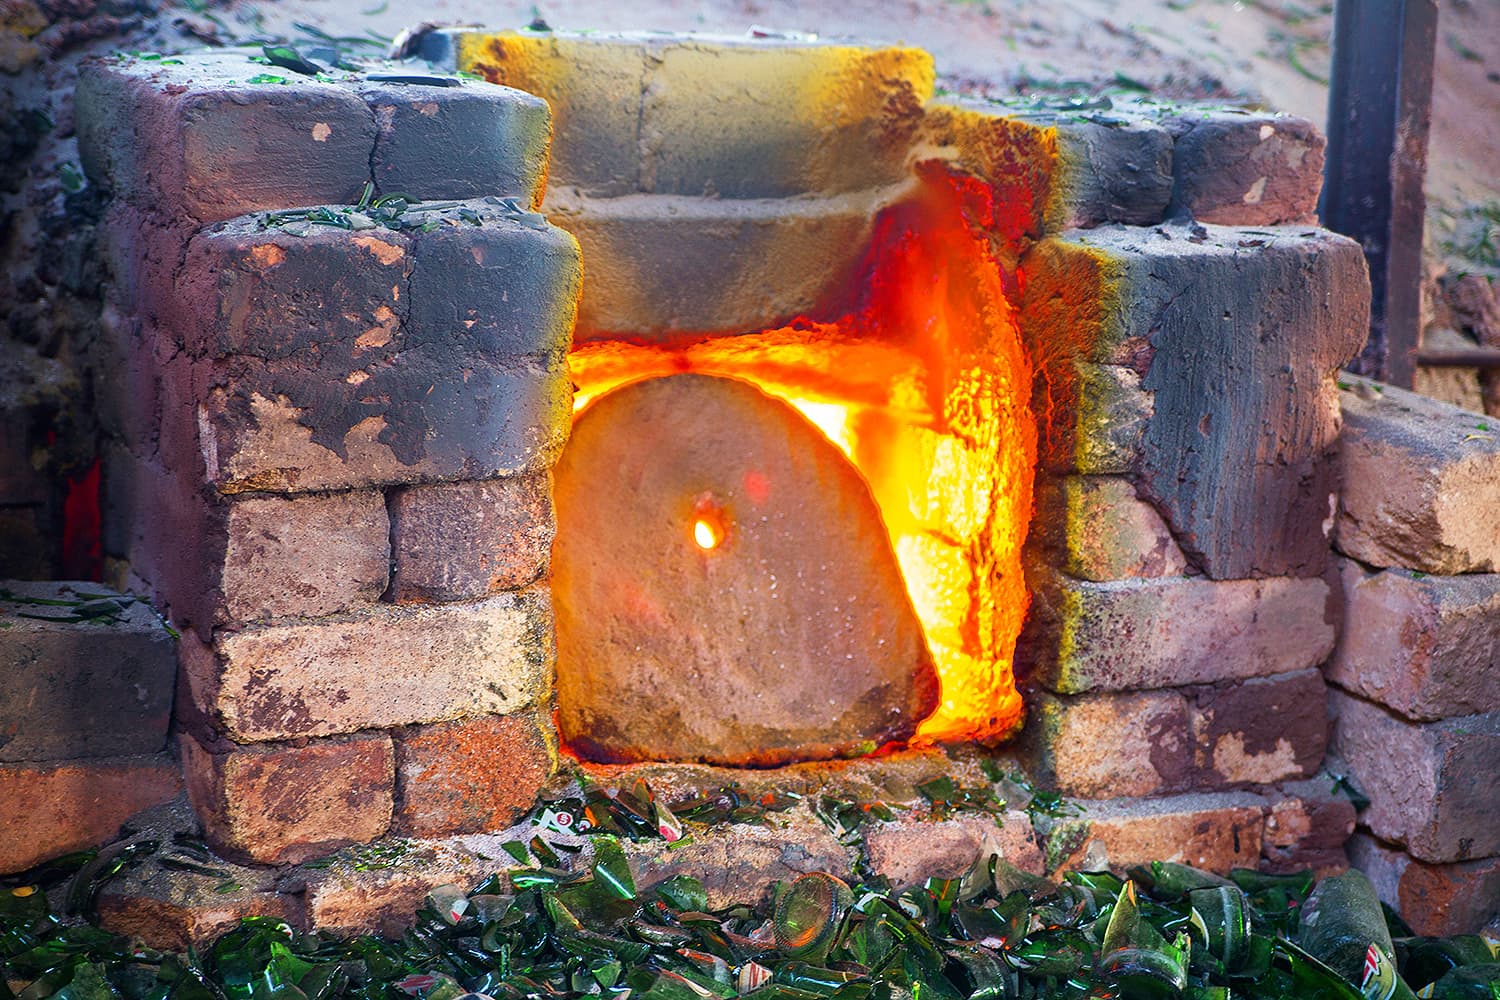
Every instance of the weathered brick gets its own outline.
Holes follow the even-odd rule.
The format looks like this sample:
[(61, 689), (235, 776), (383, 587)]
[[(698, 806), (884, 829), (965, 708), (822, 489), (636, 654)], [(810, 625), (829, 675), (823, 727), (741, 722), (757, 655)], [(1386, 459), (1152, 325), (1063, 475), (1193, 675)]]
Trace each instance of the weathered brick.
[(307, 226), (299, 238), (288, 227), (263, 229), (255, 218), (233, 219), (193, 237), (181, 269), (175, 252), (151, 259), (117, 261), (116, 268), (135, 269), (149, 323), (139, 330), (122, 325), (114, 339), (140, 396), (118, 394), (109, 422), (128, 428), (127, 439), (139, 452), (157, 448), (162, 460), (227, 492), (258, 490), (293, 492), (492, 475), (545, 468), (554, 460), (567, 431), (569, 388), (561, 360), (575, 312), (580, 273), (576, 242), (535, 215), (480, 201), (432, 213), (435, 230), (417, 233)]
[(1228, 109), (1194, 109), (1172, 116), (1164, 123), (1173, 136), (1173, 208), (1186, 211), (1199, 222), (1246, 226), (1306, 223), (1314, 219), (1322, 183), (1325, 140), (1314, 125), (1305, 119), (1279, 114)]
[(1500, 856), (1457, 863), (1434, 865), (1413, 858), (1405, 852), (1364, 834), (1357, 834), (1349, 843), (1351, 863), (1368, 875), (1382, 900), (1395, 908), (1417, 935), (1446, 936), (1477, 933), (1500, 912)]
[(1373, 572), (1350, 560), (1338, 561), (1343, 591), (1345, 624), (1333, 656), (1326, 668), (1329, 681), (1411, 718), (1423, 721), (1500, 711), (1500, 574), (1480, 574), (1456, 577), (1431, 576), (1398, 569)]
[(225, 612), (230, 620), (241, 622), (294, 615), (311, 617), (342, 612), (377, 600), (386, 588), (389, 568), (389, 527), (383, 495), (374, 491), (292, 497), (251, 497), (228, 503), (226, 549), (221, 562)]
[(542, 785), (556, 768), (554, 748), (538, 717), (528, 712), (419, 727), (395, 735), (397, 804), (393, 828), (398, 833), (420, 837), (502, 830), (517, 821), (531, 808)]
[(126, 559), (154, 602), (182, 629), (193, 629), (206, 640), (216, 626), (294, 615), (316, 616), (359, 608), (377, 600), (386, 589), (389, 569), (389, 528), (384, 497), (377, 491), (278, 497), (259, 495), (227, 499), (200, 485), (204, 477), (179, 468), (170, 470), (121, 450), (110, 449), (105, 467), (107, 525), (105, 551)]
[(1090, 798), (1149, 795), (1186, 787), (1194, 767), (1187, 699), (1177, 691), (1148, 691), (1123, 694), (1096, 694), (1062, 699), (1040, 691), (1028, 696), (1031, 718), (1022, 737), (1033, 773), (1047, 785), (1068, 794)]
[[(0, 581), (0, 761), (38, 761), (157, 753), (165, 746), (175, 687), (176, 658), (173, 640), (149, 605), (92, 583)], [(116, 613), (70, 622), (80, 611), (103, 608), (95, 599), (111, 601)], [(81, 607), (26, 603), (37, 600), (79, 601)]]
[(380, 858), (380, 866), (363, 870), (359, 859), (363, 849), (355, 848), (352, 858), (338, 858), (328, 869), (307, 871), (292, 877), (305, 885), (306, 922), (315, 929), (345, 936), (373, 932), (395, 939), (412, 926), (425, 895), (437, 886), (453, 884), (467, 890), (496, 871), (496, 860), (479, 856), (452, 842), (405, 843), (397, 841), (372, 843), (366, 856)]
[(311, 621), (277, 622), (218, 634), (212, 649), (184, 638), (183, 664), (197, 708), (232, 738), (246, 742), (351, 733), (360, 730), (516, 711), (535, 703), (543, 694), (552, 672), (554, 654), (549, 593), (545, 588), (533, 588), (472, 603), (435, 606), (384, 607)]
[(737, 904), (759, 905), (770, 901), (774, 884), (809, 872), (822, 871), (847, 880), (853, 878), (854, 862), (851, 851), (842, 846), (825, 824), (805, 809), (782, 814), (787, 822), (776, 827), (736, 824), (717, 826), (694, 835), (692, 842), (669, 847), (664, 841), (630, 841), (623, 844), (638, 891), (645, 893), (675, 875), (687, 874), (699, 879), (707, 890), (709, 910)]
[[(1139, 373), (1123, 365), (1080, 362), (1074, 364), (1069, 406), (1038, 406), (1038, 411), (1047, 415), (1040, 425), (1039, 458), (1043, 466), (1052, 472), (1112, 475), (1132, 474), (1140, 464), (1144, 434), (1154, 412), (1153, 394), (1142, 389)], [(1039, 387), (1043, 396), (1049, 390)], [(1037, 402), (1045, 402), (1040, 395)]]
[(305, 861), (349, 844), (372, 840), (388, 830), (393, 808), (393, 747), (388, 735), (359, 735), (335, 741), (312, 741), (300, 746), (205, 746), (191, 735), (183, 735), (181, 744), (188, 794), (212, 847), (229, 857), (269, 864)]
[(636, 191), (746, 199), (846, 190), (892, 182), (902, 174), (909, 145), (934, 81), (931, 58), (920, 50), (896, 47), (875, 49), (792, 40), (632, 34), (615, 36), (516, 32), (488, 33), (459, 30), (435, 42), (446, 51), (429, 53), (486, 78), (545, 97), (556, 112), (553, 172), (561, 185), (611, 197)]
[(91, 179), (120, 196), (169, 216), (182, 213), (202, 223), (259, 210), (354, 201), (370, 175), (370, 157), (375, 146), (377, 126), (364, 101), (347, 86), (284, 72), (285, 82), (247, 83), (266, 68), (247, 61), (248, 50), (200, 54), (174, 63), (125, 57), (84, 67), (77, 89), (76, 112), (82, 162)]
[[(170, 61), (121, 57), (85, 68), (76, 98), (81, 156), (92, 179), (126, 199), (165, 217), (183, 216), (206, 223), (252, 211), (354, 201), (371, 179), (382, 193), (399, 192), (425, 200), (490, 196), (515, 197), (530, 205), (538, 199), (545, 174), (549, 119), (546, 103), (533, 95), (466, 79), (448, 87), (383, 83), (345, 74), (317, 79), (251, 63), (251, 49), (182, 54)], [(249, 81), (266, 74), (280, 79), (259, 83)]]
[(735, 333), (773, 327), (816, 310), (824, 301), (847, 292), (869, 243), (878, 202), (875, 195), (859, 194), (795, 200), (729, 200), (645, 195), (591, 200), (559, 196), (548, 202), (550, 216), (577, 237), (588, 265), (575, 336), (580, 341), (621, 335), (659, 335), (672, 332)]
[(1049, 842), (1049, 868), (1072, 868), (1090, 856), (1090, 844), (1097, 842), (1114, 870), (1158, 860), (1180, 862), (1223, 875), (1235, 867), (1254, 867), (1260, 858), (1263, 821), (1263, 799), (1247, 793), (1193, 793), (1158, 799), (1123, 798), (1085, 802), (1082, 818), (1065, 822), (1052, 832)]
[(0, 800), (6, 804), (0, 815), (0, 873), (17, 872), (64, 853), (96, 846), (112, 838), (132, 815), (177, 796), (183, 787), (182, 774), (177, 764), (168, 754), (145, 757), (103, 758), (77, 762), (0, 764)]
[(1041, 572), (1033, 583), (1033, 606), (1017, 652), (1018, 671), (1061, 693), (1167, 687), (1289, 672), (1320, 664), (1333, 648), (1335, 632), (1328, 609), (1329, 586), (1321, 579), (1211, 580), (1184, 577), (1092, 583)]
[(447, 479), (472, 479), (535, 472), (553, 465), (569, 428), (571, 388), (562, 362), (498, 361), (457, 355), (450, 349), (417, 348), (401, 353), (398, 363), (357, 384), (293, 363), (237, 359), (221, 372), (204, 373), (199, 391), (200, 452), (205, 458), (204, 477), (223, 493), (324, 491)]
[(1264, 784), (1309, 776), (1321, 766), (1328, 737), (1325, 684), (1320, 670), (1311, 668), (1291, 673), (1195, 687), (1185, 690), (1189, 698), (1197, 785), (1208, 787), (1238, 784)]
[[(410, 321), (405, 334), (408, 344), (426, 346), (459, 345), (463, 354), (503, 357), (526, 355), (553, 357), (568, 350), (582, 282), (579, 242), (571, 234), (548, 224), (542, 216), (530, 213), (506, 214), (482, 202), (471, 206), (484, 225), (450, 225), (416, 236), (410, 287)], [(595, 262), (590, 261), (590, 283), (595, 282)]]
[[(192, 356), (221, 358), (241, 355), (275, 361), (298, 359), (343, 377), (408, 346), (405, 336), (411, 298), (407, 285), (413, 268), (414, 236), (381, 228), (353, 231), (333, 226), (265, 227), (261, 216), (248, 215), (223, 221), (191, 236), (181, 259), (141, 262), (142, 278), (157, 303), (154, 317), (180, 349)], [(165, 273), (151, 275), (152, 270), (165, 267)]]
[(1384, 709), (1334, 690), (1328, 698), (1335, 717), (1331, 750), (1341, 761), (1352, 783), (1372, 801), (1359, 819), (1379, 838), (1404, 846), (1413, 856), (1430, 863), (1444, 863), (1500, 854), (1500, 826), (1494, 822), (1493, 776), (1500, 771), (1500, 713), (1468, 716), (1432, 723), (1412, 723), (1393, 716)]
[(1141, 494), (1161, 512), (1186, 554), (1212, 579), (1317, 575), (1326, 561), (1328, 524), (1336, 480), (1332, 455), (1340, 428), (1333, 372), (1358, 349), (1366, 335), (1367, 278), (1359, 245), (1340, 236), (1303, 227), (1248, 229), (1171, 225), (1148, 229), (1108, 226), (1041, 241), (1021, 262), (1028, 277), (1020, 313), (1021, 329), (1036, 359), (1044, 415), (1073, 414), (1082, 399), (1075, 366), (1079, 360), (1110, 361), (1125, 354), (1146, 365), (1140, 387), (1154, 397), (1141, 445)]
[(1500, 521), (1489, 515), (1500, 506), (1500, 439), (1482, 416), (1354, 376), (1344, 376), (1340, 397), (1345, 425), (1339, 456), (1343, 485), (1339, 500), (1335, 544), (1338, 550), (1366, 564), (1444, 574), (1500, 571)]
[(1263, 831), (1261, 868), (1269, 871), (1287, 872), (1313, 868), (1321, 875), (1334, 873), (1349, 865), (1344, 845), (1354, 831), (1356, 819), (1354, 806), (1348, 796), (1336, 790), (1333, 779), (1326, 774), (1301, 781), (1284, 783), (1271, 795)]
[(545, 182), (551, 126), (547, 103), (540, 97), (519, 90), (466, 80), (457, 87), (410, 84), (365, 84), (359, 93), (372, 111), (379, 128), (370, 164), (372, 178), (380, 194), (401, 193), (425, 200), (474, 198), (485, 196), (515, 197), (526, 207), (534, 208), (540, 203)]
[(1030, 109), (1018, 109), (976, 100), (944, 100), (929, 106), (923, 126), (929, 141), (961, 168), (991, 183), (1008, 210), (1001, 222), (1003, 234), (1013, 239), (1021, 234), (1036, 235), (1109, 222), (1144, 225), (1160, 222), (1172, 191), (1172, 138), (1165, 129), (1137, 115), (1110, 111), (1107, 121)]
[(898, 888), (922, 885), (928, 877), (948, 878), (959, 877), (968, 871), (983, 851), (996, 852), (1009, 863), (1034, 874), (1041, 874), (1043, 869), (1042, 855), (1033, 838), (1032, 824), (1024, 812), (1008, 811), (1000, 817), (969, 815), (940, 820), (901, 818), (891, 822), (871, 822), (864, 827), (863, 852), (870, 872), (887, 877)]
[(1057, 552), (1061, 566), (1071, 576), (1094, 582), (1136, 577), (1169, 577), (1182, 575), (1187, 569), (1186, 560), (1157, 511), (1137, 497), (1131, 481), (1122, 478), (1070, 476), (1037, 484), (1037, 512), (1030, 540)]
[(469, 482), (420, 485), (394, 490), (389, 497), (393, 550), (392, 597), (399, 602), (441, 602), (467, 599), (525, 586), (546, 573), (555, 526), (549, 480), (544, 475)]
[(1059, 697), (1038, 691), (1029, 698), (1033, 717), (1022, 743), (1034, 769), (1044, 782), (1068, 794), (1091, 798), (1155, 794), (1199, 788), (1216, 789), (1236, 785), (1263, 785), (1313, 774), (1322, 760), (1327, 738), (1323, 680), (1315, 668), (1287, 674), (1166, 690)]

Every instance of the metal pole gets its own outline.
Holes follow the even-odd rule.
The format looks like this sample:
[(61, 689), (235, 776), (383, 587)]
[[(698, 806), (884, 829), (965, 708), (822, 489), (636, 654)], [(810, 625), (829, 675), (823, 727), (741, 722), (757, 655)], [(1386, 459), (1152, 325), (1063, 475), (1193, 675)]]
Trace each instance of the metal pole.
[(1351, 368), (1358, 373), (1405, 387), (1411, 387), (1420, 335), (1420, 290), (1425, 178), (1438, 7), (1437, 0), (1336, 0), (1325, 181), (1320, 212), (1324, 226), (1361, 241), (1369, 267), (1372, 291), (1370, 336)]

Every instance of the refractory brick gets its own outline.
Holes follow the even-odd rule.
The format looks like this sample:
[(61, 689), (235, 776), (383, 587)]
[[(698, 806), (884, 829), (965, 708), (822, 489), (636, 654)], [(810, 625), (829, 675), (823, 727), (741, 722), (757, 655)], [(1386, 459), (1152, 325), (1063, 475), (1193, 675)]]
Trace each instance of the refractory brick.
[(1409, 718), (1423, 721), (1500, 711), (1500, 573), (1436, 576), (1398, 569), (1371, 571), (1350, 560), (1339, 560), (1339, 575), (1343, 590), (1345, 626), (1326, 671), (1331, 683), (1381, 704)]
[(469, 599), (530, 584), (546, 572), (555, 526), (549, 480), (544, 474), (456, 483), (427, 484), (393, 490), (389, 502), (392, 531), (392, 598), (398, 602), (439, 602)]
[(577, 237), (588, 265), (588, 277), (579, 307), (577, 339), (581, 341), (623, 334), (648, 337), (671, 333), (738, 333), (777, 326), (798, 316), (816, 313), (825, 302), (847, 293), (870, 240), (875, 215), (881, 206), (877, 196), (862, 193), (825, 198), (744, 201), (643, 195), (605, 199), (556, 198), (548, 204), (552, 217)]
[(1108, 361), (1125, 353), (1146, 364), (1140, 387), (1152, 395), (1152, 413), (1143, 434), (1139, 467), (1144, 494), (1162, 514), (1187, 555), (1212, 579), (1318, 575), (1326, 562), (1336, 471), (1332, 457), (1340, 428), (1334, 374), (1366, 338), (1367, 275), (1359, 245), (1335, 234), (1299, 227), (1240, 229), (1193, 225), (1169, 225), (1148, 229), (1112, 226), (1069, 233), (1036, 245), (1021, 262), (1028, 279), (1020, 316), (1023, 334), (1039, 364), (1039, 380), (1055, 409), (1068, 414), (1082, 392), (1073, 366), (1080, 360)]
[(1436, 864), (1500, 855), (1500, 828), (1494, 821), (1494, 775), (1500, 767), (1500, 713), (1469, 716), (1430, 723), (1414, 723), (1396, 717), (1383, 708), (1335, 690), (1329, 696), (1334, 722), (1331, 752), (1340, 759), (1352, 784), (1371, 800), (1360, 821), (1381, 839), (1403, 846), (1416, 858)]
[(1339, 396), (1345, 426), (1339, 454), (1343, 483), (1339, 501), (1335, 544), (1339, 551), (1369, 565), (1410, 569), (1444, 575), (1500, 571), (1500, 520), (1492, 515), (1500, 506), (1500, 441), (1487, 418), (1409, 392), (1347, 375)]
[(1333, 648), (1335, 632), (1327, 582), (1317, 578), (1220, 581), (1187, 576), (1091, 583), (1044, 571), (1033, 583), (1033, 606), (1017, 652), (1018, 671), (1061, 693), (1159, 688), (1289, 672), (1320, 664)]
[(901, 47), (868, 48), (787, 38), (736, 38), (649, 33), (617, 35), (457, 30), (437, 42), (457, 67), (544, 97), (556, 111), (553, 171), (557, 185), (596, 195), (615, 196), (636, 192), (749, 199), (838, 192), (890, 183), (904, 172), (907, 152), (935, 82), (931, 57), (921, 50)]
[(532, 588), (471, 603), (430, 606), (383, 607), (314, 620), (291, 620), (220, 633), (212, 648), (184, 642), (184, 666), (197, 709), (235, 740), (249, 742), (319, 736), (519, 710), (538, 702), (550, 681), (554, 658), (549, 594), (544, 588)]

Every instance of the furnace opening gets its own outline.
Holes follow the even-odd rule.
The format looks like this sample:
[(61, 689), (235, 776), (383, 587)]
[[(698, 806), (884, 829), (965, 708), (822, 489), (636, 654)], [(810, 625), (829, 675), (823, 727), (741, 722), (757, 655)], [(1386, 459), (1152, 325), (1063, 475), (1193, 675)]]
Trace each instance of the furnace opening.
[[(833, 319), (801, 318), (783, 326), (734, 336), (680, 334), (674, 337), (593, 339), (575, 346), (570, 356), (577, 420), (620, 387), (685, 373), (737, 380), (793, 407), (857, 472), (878, 512), (876, 535), (894, 559), (924, 647), (910, 664), (928, 656), (939, 686), (932, 710), (900, 732), (915, 742), (1006, 738), (1018, 729), (1023, 709), (1012, 678), (1012, 653), (1029, 602), (1020, 565), (1030, 512), (1037, 430), (1029, 407), (1032, 375), (1007, 289), (1020, 279), (997, 262), (986, 234), (994, 230), (996, 207), (988, 187), (933, 163), (920, 170), (916, 194), (882, 211), (852, 304)], [(554, 555), (559, 621), (559, 698), (564, 739), (584, 756), (606, 759), (662, 759), (648, 754), (600, 750), (601, 731), (611, 724), (592, 712), (569, 732), (569, 674), (592, 676), (593, 665), (568, 661), (582, 649), (572, 634), (583, 622), (616, 614), (618, 609), (576, 606), (575, 568), (612, 544), (610, 524), (570, 524), (566, 456), (559, 470), (559, 545)], [(680, 530), (701, 561), (734, 542), (733, 513), (711, 494), (684, 496)], [(805, 533), (810, 564), (799, 571), (824, 574), (825, 511), (806, 510), (793, 530)], [(745, 504), (773, 486), (752, 468), (737, 486)], [(823, 672), (834, 686), (847, 664), (814, 658), (788, 669)], [(687, 704), (701, 678), (700, 664), (677, 664)], [(832, 735), (806, 756), (825, 756), (850, 750)], [(708, 607), (697, 627), (707, 633), (726, 627)], [(702, 412), (665, 413), (661, 420), (691, 425)], [(735, 706), (702, 703), (701, 713), (735, 712)], [(640, 699), (676, 698), (673, 692), (640, 690)], [(855, 535), (851, 545), (869, 549), (877, 539)], [(640, 565), (643, 579), (656, 569)]]

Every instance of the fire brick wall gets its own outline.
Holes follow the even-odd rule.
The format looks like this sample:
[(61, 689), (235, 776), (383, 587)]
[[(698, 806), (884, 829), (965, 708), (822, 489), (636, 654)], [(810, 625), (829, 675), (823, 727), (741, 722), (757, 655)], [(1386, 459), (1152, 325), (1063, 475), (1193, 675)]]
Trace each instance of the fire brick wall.
[[(79, 83), (79, 136), (89, 176), (109, 191), (111, 397), (105, 545), (118, 583), (148, 595), (181, 631), (175, 725), (188, 793), (214, 845), (245, 860), (290, 862), (390, 832), (426, 836), (500, 827), (527, 808), (555, 765), (548, 551), (553, 530), (549, 473), (569, 430), (568, 343), (621, 331), (745, 331), (812, 310), (849, 276), (878, 211), (918, 163), (976, 180), (1006, 209), (987, 222), (1032, 364), (1040, 451), (1025, 574), (1033, 605), (1015, 657), (1030, 716), (1018, 750), (1040, 779), (1090, 807), (1047, 846), (1057, 861), (1103, 849), (1116, 864), (1167, 856), (1212, 866), (1339, 866), (1355, 811), (1324, 772), (1328, 666), (1340, 728), (1334, 746), (1373, 799), (1358, 857), (1389, 871), (1388, 890), (1405, 898), (1489, 869), (1497, 852), (1457, 789), (1496, 708), (1490, 681), (1463, 681), (1435, 694), (1410, 679), (1411, 662), (1438, 676), (1494, 677), (1468, 609), (1489, 606), (1493, 555), (1475, 556), (1468, 518), (1437, 507), (1452, 487), (1414, 460), (1407, 504), (1362, 539), (1359, 493), (1338, 502), (1340, 403), (1336, 372), (1363, 340), (1369, 291), (1358, 246), (1313, 226), (1322, 141), (1306, 122), (1278, 115), (1147, 107), (1076, 111), (930, 98), (931, 66), (910, 53), (831, 57), (817, 46), (765, 44), (733, 51), (729, 60), (775, 59), (782, 82), (838, 68), (842, 131), (818, 132), (829, 117), (789, 115), (776, 89), (695, 90), (713, 44), (592, 40), (607, 65), (581, 68), (565, 43), (511, 45), (550, 104), (505, 86), (296, 77), (227, 54), (98, 64)], [(1340, 618), (1363, 621), (1394, 600), (1410, 610), (1410, 655), (1377, 670)], [(1385, 726), (1412, 744), (1423, 771), (1396, 808), (1358, 735)], [(804, 151), (767, 176), (713, 150), (716, 132), (745, 147), (773, 135)], [(1346, 446), (1342, 472), (1351, 484), (1376, 484), (1399, 462), (1372, 449), (1369, 467)], [(478, 69), (491, 36), (445, 35), (448, 55)], [(539, 214), (552, 127), (556, 157), (547, 215), (578, 233), (579, 243)], [(1357, 440), (1382, 441), (1363, 405), (1344, 394)], [(1475, 652), (1447, 673), (1431, 635)], [(1388, 552), (1405, 536), (1432, 540), (1433, 553)], [(1488, 448), (1477, 430), (1442, 454)]]

